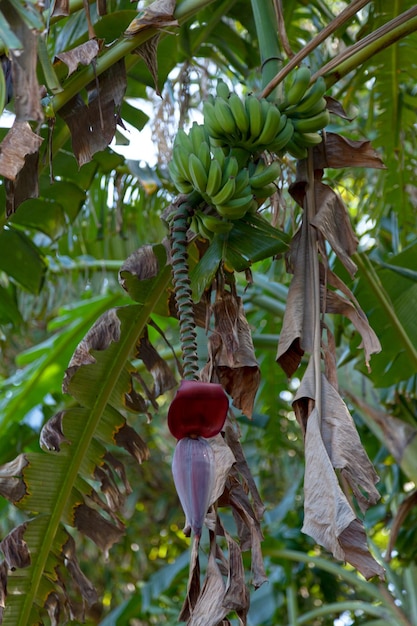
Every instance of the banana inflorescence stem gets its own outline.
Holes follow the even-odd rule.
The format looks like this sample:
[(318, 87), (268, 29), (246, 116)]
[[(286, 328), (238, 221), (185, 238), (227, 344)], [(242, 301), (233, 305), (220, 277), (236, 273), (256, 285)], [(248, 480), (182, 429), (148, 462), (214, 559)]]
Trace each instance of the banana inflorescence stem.
[(187, 233), (190, 218), (190, 214), (193, 209), (192, 204), (187, 201), (179, 205), (173, 217), (171, 226), (172, 264), (173, 282), (178, 313), (180, 330), (180, 339), (184, 369), (183, 374), (184, 379), (193, 380), (197, 379), (198, 366), (197, 343), (191, 288), (188, 270)]

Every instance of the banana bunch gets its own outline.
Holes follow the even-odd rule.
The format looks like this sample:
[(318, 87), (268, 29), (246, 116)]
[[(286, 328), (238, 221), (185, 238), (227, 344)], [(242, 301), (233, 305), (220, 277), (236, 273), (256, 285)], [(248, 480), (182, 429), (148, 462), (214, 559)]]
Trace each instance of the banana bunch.
[(278, 108), (290, 121), (293, 127), (293, 134), (286, 146), (286, 150), (296, 158), (301, 159), (306, 157), (308, 148), (321, 143), (322, 137), (318, 131), (322, 130), (330, 121), (329, 113), (326, 107), (327, 103), (324, 97), (326, 86), (324, 78), (321, 76), (310, 86), (311, 72), (306, 66), (300, 66), (284, 80), (283, 89), (283, 99), (277, 103)]
[(281, 152), (293, 135), (293, 127), (287, 115), (282, 115), (276, 104), (265, 99), (259, 99), (253, 95), (247, 95), (242, 99), (235, 93), (230, 91), (225, 82), (219, 81), (217, 85), (217, 96), (206, 101), (203, 106), (204, 124), (214, 144), (223, 148), (232, 149), (239, 148), (247, 152), (247, 156), (269, 150), (275, 152)]

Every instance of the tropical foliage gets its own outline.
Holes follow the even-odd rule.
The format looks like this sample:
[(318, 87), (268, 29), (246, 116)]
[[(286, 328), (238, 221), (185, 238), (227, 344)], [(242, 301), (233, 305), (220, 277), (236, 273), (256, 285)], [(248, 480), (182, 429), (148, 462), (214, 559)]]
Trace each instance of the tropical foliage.
[[(93, 3), (59, 0), (47, 7), (27, 0), (4, 0), (0, 8), (0, 107), (14, 116), (11, 127), (0, 129), (1, 219), (0, 243), (1, 419), (0, 462), (1, 551), (0, 601), (2, 624), (176, 624), (179, 618), (189, 624), (315, 624), (417, 625), (415, 552), (417, 354), (416, 301), (416, 88), (417, 10), (413, 2), (297, 0), (162, 0), (141, 3), (137, 10), (126, 0)], [(234, 403), (221, 434), (208, 440), (216, 461), (216, 479), (201, 540), (182, 532), (183, 518), (170, 467), (176, 445), (165, 420), (180, 378), (194, 378), (198, 369), (202, 380), (221, 383)], [(255, 148), (209, 124), (209, 109), (224, 92), (226, 103), (260, 100), (297, 126), (310, 80), (326, 89), (324, 131), (309, 147), (259, 141)], [(233, 213), (243, 198), (198, 192), (201, 171), (179, 176), (178, 148), (197, 132), (204, 128), (199, 143), (209, 142), (208, 161), (236, 158), (239, 168), (231, 178), (242, 176), (249, 199), (242, 214)], [(253, 179), (275, 160), (273, 186), (254, 186)], [(157, 161), (150, 161), (140, 142), (150, 128)], [(303, 92), (296, 68), (311, 68)], [(138, 156), (127, 159), (121, 146), (130, 141)], [(192, 146), (190, 163), (200, 159), (199, 145)]]

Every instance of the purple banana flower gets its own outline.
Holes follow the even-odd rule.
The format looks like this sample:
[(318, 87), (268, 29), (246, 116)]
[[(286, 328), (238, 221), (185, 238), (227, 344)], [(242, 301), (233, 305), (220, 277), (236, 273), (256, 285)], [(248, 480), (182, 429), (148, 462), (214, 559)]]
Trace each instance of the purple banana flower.
[(213, 451), (209, 443), (203, 438), (184, 437), (178, 441), (174, 454), (172, 466), (173, 478), (180, 501), (186, 517), (186, 527), (189, 526), (194, 534), (196, 539), (200, 538), (204, 521), (210, 502), (215, 480), (215, 459)]

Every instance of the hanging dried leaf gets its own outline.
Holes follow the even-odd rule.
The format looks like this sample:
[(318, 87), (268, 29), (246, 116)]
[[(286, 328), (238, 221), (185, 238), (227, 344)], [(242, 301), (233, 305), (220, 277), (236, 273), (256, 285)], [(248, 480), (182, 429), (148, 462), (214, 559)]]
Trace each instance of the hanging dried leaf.
[(15, 181), (5, 179), (6, 201), (6, 216), (8, 217), (15, 212), (24, 201), (30, 198), (37, 198), (39, 194), (38, 174), (39, 152), (37, 151), (32, 154), (25, 155), (24, 165), (17, 175)]
[(2, 623), (3, 616), (6, 602), (7, 592), (7, 580), (8, 568), (6, 562), (2, 561), (0, 564), (0, 623)]
[[(326, 102), (327, 102), (326, 107), (329, 112), (336, 115), (341, 118), (350, 121), (354, 118), (349, 117), (340, 102), (334, 98), (330, 96), (325, 96)], [(327, 132), (326, 135), (327, 137)]]
[(161, 92), (158, 83), (158, 67), (157, 50), (160, 37), (159, 33), (142, 43), (135, 51), (135, 53), (142, 57), (146, 64), (152, 76), (154, 82), (155, 90), (158, 96), (161, 96)]
[[(337, 391), (330, 385), (325, 376), (321, 373), (321, 390), (317, 392), (315, 385), (316, 378), (313, 358), (310, 363), (293, 403), (295, 414), (305, 433), (305, 480), (304, 484), (305, 502), (305, 516), (302, 530), (331, 552), (335, 558), (347, 561), (359, 569), (364, 576), (383, 575), (383, 569), (374, 560), (367, 550), (363, 550), (363, 527), (341, 489), (335, 472), (337, 468), (352, 490), (363, 512), (380, 498), (375, 486), (378, 478), (362, 446), (351, 416)], [(314, 404), (318, 393), (321, 395), (322, 412), (320, 416)], [(356, 529), (358, 537), (352, 533)], [(341, 536), (350, 527), (349, 531)]]
[(117, 315), (117, 309), (113, 308), (102, 314), (87, 333), (84, 338), (78, 345), (74, 353), (66, 370), (63, 382), (63, 392), (68, 394), (70, 380), (80, 366), (95, 363), (95, 359), (90, 352), (92, 350), (106, 350), (111, 342), (118, 342), (120, 338), (120, 321)]
[(213, 306), (214, 318), (214, 330), (208, 342), (209, 360), (201, 375), (203, 380), (218, 380), (233, 400), (234, 405), (250, 418), (252, 414), (255, 396), (260, 382), (260, 373), (258, 364), (255, 356), (250, 327), (246, 319), (241, 299), (229, 293), (224, 292), (216, 301)]
[(48, 596), (44, 605), (49, 617), (52, 626), (58, 626), (60, 622), (61, 612), (61, 604), (60, 599), (57, 593), (53, 592), (48, 595)]
[(149, 450), (146, 444), (133, 428), (126, 424), (121, 428), (119, 429), (114, 437), (116, 444), (126, 449), (136, 461), (140, 464), (149, 458), (150, 454)]
[(147, 329), (144, 334), (141, 338), (136, 348), (137, 357), (141, 359), (147, 369), (152, 375), (154, 382), (154, 387), (152, 392), (153, 397), (156, 398), (170, 389), (176, 386), (176, 380), (170, 368), (166, 362), (158, 353), (149, 340)]
[(62, 430), (62, 420), (65, 413), (64, 411), (60, 411), (47, 421), (40, 432), (40, 444), (42, 448), (49, 451), (60, 452), (60, 447), (62, 443), (70, 443), (65, 437)]
[(32, 131), (28, 123), (15, 120), (13, 125), (7, 133), (0, 145), (0, 175), (12, 181), (16, 181), (18, 175), (25, 166), (25, 160), (27, 156), (37, 153), (42, 143), (43, 139)]
[(14, 108), (17, 122), (32, 121), (41, 122), (44, 118), (41, 102), (41, 91), (37, 77), (37, 32), (26, 24), (20, 13), (14, 8), (11, 2), (2, 2), (2, 12), (18, 40), (24, 43), (23, 47), (15, 50), (10, 48), (10, 52), (12, 67), (14, 102)]
[(25, 455), (24, 454), (20, 454), (13, 460), (0, 466), (0, 494), (11, 502), (15, 503), (22, 499), (26, 492), (26, 487), (22, 477), (22, 471), (29, 463)]
[(100, 45), (96, 39), (90, 39), (89, 41), (85, 42), (71, 50), (57, 54), (56, 57), (64, 63), (68, 68), (68, 77), (77, 70), (79, 64), (86, 66), (93, 62), (97, 57), (100, 50)]
[(186, 596), (177, 621), (187, 621), (189, 618), (199, 598), (201, 586), (200, 583), (200, 573), (199, 550), (199, 538), (194, 535), (191, 551), (188, 582)]
[(174, 18), (174, 13), (176, 5), (176, 0), (154, 0), (156, 1), (143, 9), (134, 19), (129, 25), (124, 34), (125, 37), (132, 37), (138, 34), (139, 32), (149, 28), (162, 29), (172, 26), (179, 26), (178, 21)]
[(385, 166), (380, 156), (372, 146), (370, 140), (362, 140), (356, 141), (334, 133), (327, 132), (325, 136), (325, 141), (314, 148), (314, 168), (318, 170), (329, 167), (334, 168), (357, 167), (363, 167), (381, 169), (385, 169)]
[(67, 534), (67, 541), (63, 547), (62, 551), (65, 558), (65, 563), (73, 581), (74, 581), (80, 590), (83, 598), (89, 606), (91, 606), (98, 602), (98, 595), (96, 590), (92, 584), (83, 573), (80, 568), (76, 554), (76, 547), (74, 539), (71, 535)]
[(27, 527), (27, 523), (23, 523), (13, 529), (0, 543), (0, 548), (4, 555), (8, 568), (13, 571), (17, 568), (24, 568), (29, 566), (31, 562), (29, 550), (26, 542), (23, 537)]
[(92, 509), (85, 504), (81, 504), (75, 508), (74, 515), (74, 526), (81, 532), (94, 541), (98, 547), (102, 550), (107, 559), (108, 551), (115, 542), (119, 541), (124, 532), (123, 528), (115, 526), (98, 513), (98, 511)]
[(235, 461), (235, 457), (232, 451), (220, 434), (208, 440), (208, 441), (214, 453), (215, 461), (215, 473), (214, 484), (209, 504), (214, 504), (221, 496), (224, 490), (227, 477)]
[(358, 241), (351, 225), (347, 210), (341, 198), (330, 187), (316, 180), (315, 187), (315, 200), (318, 211), (310, 223), (317, 228), (323, 236), (329, 243), (338, 257), (352, 277), (356, 273), (357, 267), (349, 257), (357, 250)]
[(409, 512), (413, 510), (417, 505), (417, 491), (414, 491), (401, 502), (395, 515), (391, 527), (390, 536), (385, 558), (386, 562), (390, 562), (398, 534)]
[(63, 16), (67, 16), (71, 13), (70, 12), (69, 0), (55, 0), (51, 16), (57, 16), (55, 17)]
[(91, 160), (93, 155), (97, 152), (105, 149), (113, 139), (119, 119), (118, 113), (126, 88), (126, 76), (124, 58), (100, 75), (97, 80), (87, 86), (88, 98), (89, 103), (85, 104), (79, 93), (60, 109), (59, 114), (69, 127), (71, 133), (73, 150), (80, 167)]

